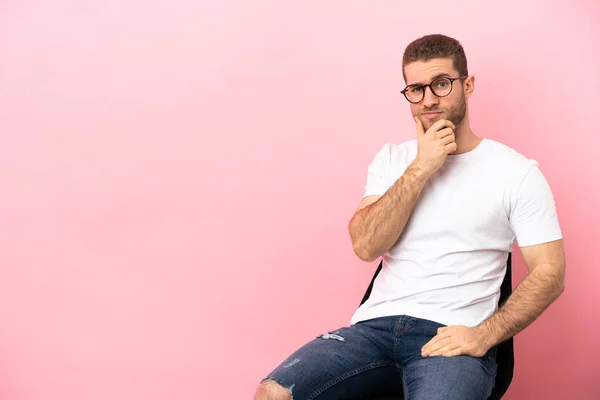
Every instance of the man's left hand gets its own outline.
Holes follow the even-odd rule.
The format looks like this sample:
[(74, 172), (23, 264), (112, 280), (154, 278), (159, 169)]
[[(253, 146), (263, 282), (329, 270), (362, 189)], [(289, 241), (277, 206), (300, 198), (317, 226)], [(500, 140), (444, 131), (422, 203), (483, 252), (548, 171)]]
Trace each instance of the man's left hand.
[(492, 347), (486, 341), (485, 335), (477, 328), (472, 328), (465, 326), (450, 326), (439, 328), (436, 336), (434, 337), (421, 349), (421, 356), (445, 356), (449, 357), (461, 355), (466, 355), (476, 357), (482, 357)]

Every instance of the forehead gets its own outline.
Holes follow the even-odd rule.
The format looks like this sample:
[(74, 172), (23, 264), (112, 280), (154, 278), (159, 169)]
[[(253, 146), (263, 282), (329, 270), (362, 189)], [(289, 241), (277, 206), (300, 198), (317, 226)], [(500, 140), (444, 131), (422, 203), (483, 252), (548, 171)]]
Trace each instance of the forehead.
[(425, 84), (430, 82), (433, 78), (443, 74), (455, 77), (458, 73), (453, 66), (453, 62), (451, 58), (437, 58), (426, 61), (416, 61), (405, 65), (404, 70), (407, 85), (416, 84)]

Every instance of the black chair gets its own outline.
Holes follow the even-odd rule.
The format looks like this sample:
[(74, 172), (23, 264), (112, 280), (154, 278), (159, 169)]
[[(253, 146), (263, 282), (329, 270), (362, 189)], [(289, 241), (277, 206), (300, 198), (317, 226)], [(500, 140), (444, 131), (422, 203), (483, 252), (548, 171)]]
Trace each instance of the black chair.
[[(504, 342), (500, 343), (497, 347), (496, 359), (497, 363), (497, 372), (495, 380), (495, 385), (488, 400), (497, 400), (501, 399), (508, 389), (513, 377), (514, 367), (514, 345), (513, 338)], [(501, 285), (500, 293), (499, 306), (503, 304), (512, 292), (512, 276), (511, 253), (509, 253), (507, 261), (506, 272), (504, 279)], [(381, 261), (372, 279), (360, 304), (362, 305), (369, 297), (371, 293), (375, 279), (382, 269), (382, 263)], [(372, 398), (368, 400), (398, 400), (402, 398), (397, 396), (393, 397), (384, 397)]]

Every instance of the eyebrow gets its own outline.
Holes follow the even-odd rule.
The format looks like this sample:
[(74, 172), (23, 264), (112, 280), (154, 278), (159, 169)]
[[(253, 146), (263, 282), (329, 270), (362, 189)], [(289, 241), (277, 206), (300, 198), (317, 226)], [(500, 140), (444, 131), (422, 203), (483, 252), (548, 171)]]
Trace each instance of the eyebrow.
[[(443, 77), (450, 77), (450, 74), (446, 73), (440, 73), (432, 78), (431, 81), (432, 82), (437, 79)], [(419, 82), (418, 83), (414, 83), (406, 86), (421, 86), (426, 84)]]

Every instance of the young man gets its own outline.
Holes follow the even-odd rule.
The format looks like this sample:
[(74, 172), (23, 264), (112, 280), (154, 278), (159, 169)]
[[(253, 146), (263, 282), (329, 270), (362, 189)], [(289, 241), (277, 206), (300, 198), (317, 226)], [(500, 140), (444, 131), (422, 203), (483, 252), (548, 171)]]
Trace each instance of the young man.
[[(536, 162), (498, 142), (476, 136), (470, 127), (467, 103), (475, 88), (474, 76), (469, 76), (464, 50), (457, 40), (442, 35), (429, 35), (416, 40), (406, 48), (403, 59), (403, 74), (407, 86), (402, 92), (408, 101), (416, 124), (417, 139), (397, 145), (385, 144), (369, 166), (365, 194), (349, 224), (354, 251), (362, 260), (371, 261), (383, 256), (383, 267), (375, 282), (369, 299), (356, 311), (349, 326), (319, 337), (300, 348), (264, 379), (254, 396), (256, 400), (309, 400), (362, 398), (376, 393), (404, 391), (406, 398), (429, 400), (486, 400), (492, 391), (496, 369), (495, 355), (496, 345), (518, 333), (534, 321), (562, 292), (564, 287), (565, 261), (561, 232), (551, 191)], [(501, 308), (497, 306), (508, 255), (516, 240), (530, 272)]]

